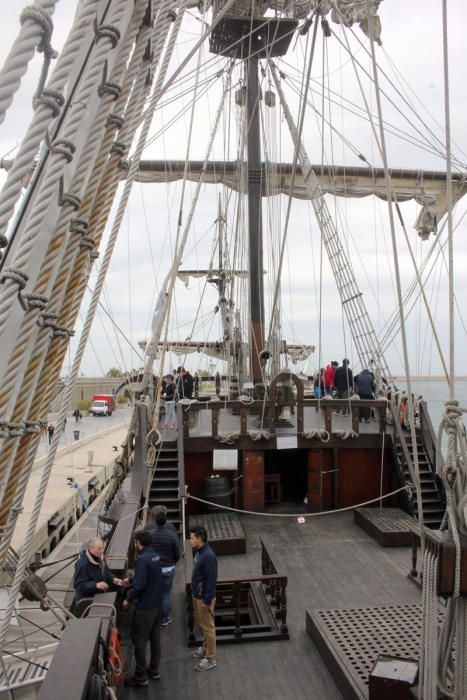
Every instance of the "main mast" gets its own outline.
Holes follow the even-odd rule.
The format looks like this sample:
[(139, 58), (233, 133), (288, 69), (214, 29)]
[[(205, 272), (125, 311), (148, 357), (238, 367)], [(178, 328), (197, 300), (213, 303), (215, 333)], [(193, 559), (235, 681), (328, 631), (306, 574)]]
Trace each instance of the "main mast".
[(211, 52), (235, 58), (243, 62), (246, 85), (247, 154), (247, 184), (246, 189), (248, 197), (249, 320), (250, 376), (255, 386), (263, 382), (261, 354), (264, 349), (264, 328), (265, 324), (264, 303), (263, 270), (262, 208), (261, 199), (263, 190), (259, 106), (260, 93), (258, 72), (260, 59), (281, 56), (287, 52), (297, 21), (276, 17), (266, 17), (260, 14), (250, 14), (250, 10), (239, 4), (233, 6), (231, 11), (216, 27), (211, 36), (210, 43)]
[(261, 139), (259, 121), (259, 98), (258, 57), (249, 55), (245, 60), (247, 97), (246, 103), (247, 113), (247, 156), (248, 214), (249, 270), (250, 356), (250, 367), (251, 379), (255, 385), (262, 382), (262, 370), (260, 358), (260, 354), (264, 348), (264, 301), (263, 268), (262, 213), (261, 195), (262, 187), (261, 152)]

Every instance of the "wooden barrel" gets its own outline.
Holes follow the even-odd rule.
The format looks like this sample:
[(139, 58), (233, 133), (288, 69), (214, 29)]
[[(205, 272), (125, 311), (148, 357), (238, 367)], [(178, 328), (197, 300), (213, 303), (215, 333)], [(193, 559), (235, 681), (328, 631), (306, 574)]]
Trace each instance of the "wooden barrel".
[[(203, 494), (202, 498), (213, 503), (230, 507), (232, 500), (231, 488), (227, 475), (207, 477), (204, 481)], [(222, 510), (214, 507), (215, 506), (206, 506), (208, 512), (222, 512)]]

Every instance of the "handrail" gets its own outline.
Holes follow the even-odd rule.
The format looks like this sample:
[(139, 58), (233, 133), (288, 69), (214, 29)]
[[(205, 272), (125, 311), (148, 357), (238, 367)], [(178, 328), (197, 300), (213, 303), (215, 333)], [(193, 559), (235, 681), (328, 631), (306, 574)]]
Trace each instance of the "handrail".
[(427, 405), (426, 401), (421, 401), (419, 404), (419, 409), (420, 431), (423, 444), (432, 472), (436, 473), (437, 469), (436, 462), (436, 443), (437, 441), (436, 436), (430, 416), (427, 409)]
[[(407, 465), (412, 482), (415, 486), (416, 482), (415, 471), (413, 462), (409, 452), (405, 435), (400, 424), (400, 418), (397, 407), (391, 401), (390, 406), (393, 417), (394, 429), (394, 433), (397, 439), (394, 444), (396, 445), (398, 441), (401, 446), (404, 459)], [(402, 479), (403, 474), (400, 474)]]
[[(190, 438), (190, 413), (198, 413), (205, 411), (211, 411), (211, 437), (217, 439), (219, 432), (219, 427), (221, 411), (225, 409), (234, 411), (239, 414), (239, 424), (238, 437), (244, 438), (249, 436), (248, 427), (248, 415), (261, 413), (264, 417), (265, 423), (264, 427), (272, 438), (275, 434), (276, 420), (276, 403), (274, 399), (269, 399), (265, 401), (254, 401), (246, 404), (242, 401), (234, 400), (207, 402), (195, 402), (182, 408), (183, 438)], [(361, 408), (370, 408), (379, 413), (380, 431), (384, 431), (387, 405), (387, 401), (383, 399), (361, 399), (357, 398), (343, 399), (317, 399), (309, 397), (296, 402), (296, 413), (297, 433), (301, 435), (304, 431), (304, 408), (318, 408), (324, 413), (326, 430), (331, 433), (332, 421), (332, 411), (338, 409), (350, 409), (352, 417), (352, 428), (357, 435), (359, 431), (359, 414)]]

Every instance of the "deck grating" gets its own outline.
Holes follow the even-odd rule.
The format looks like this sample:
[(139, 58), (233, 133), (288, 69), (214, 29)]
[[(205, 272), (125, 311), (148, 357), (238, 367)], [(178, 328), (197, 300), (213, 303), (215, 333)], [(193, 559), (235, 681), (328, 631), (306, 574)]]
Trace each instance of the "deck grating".
[(237, 515), (233, 513), (214, 513), (212, 514), (194, 515), (190, 516), (189, 521), (190, 527), (197, 526), (201, 526), (205, 527), (208, 534), (209, 542), (216, 554), (242, 554), (246, 552), (246, 545), (245, 534)]
[[(362, 700), (368, 697), (368, 689), (369, 675), (380, 654), (418, 662), (421, 636), (421, 624), (422, 606), (417, 604), (346, 609), (315, 610), (307, 611), (307, 631), (319, 650), (328, 667), (333, 674), (346, 700)], [(438, 619), (441, 623), (443, 615), (441, 611)]]
[(410, 515), (398, 508), (357, 508), (354, 512), (354, 522), (358, 525), (377, 541), (382, 547), (403, 546), (411, 546), (413, 543), (414, 535), (418, 528), (417, 521)]

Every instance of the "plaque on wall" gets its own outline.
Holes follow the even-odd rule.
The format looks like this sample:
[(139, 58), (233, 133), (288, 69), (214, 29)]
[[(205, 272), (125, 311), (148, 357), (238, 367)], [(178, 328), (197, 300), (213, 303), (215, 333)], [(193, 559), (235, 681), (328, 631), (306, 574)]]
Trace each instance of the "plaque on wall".
[(276, 446), (277, 449), (297, 449), (298, 445), (297, 434), (293, 435), (289, 435), (285, 436), (277, 437)]
[(238, 470), (238, 450), (234, 449), (218, 449), (213, 451), (213, 470)]

